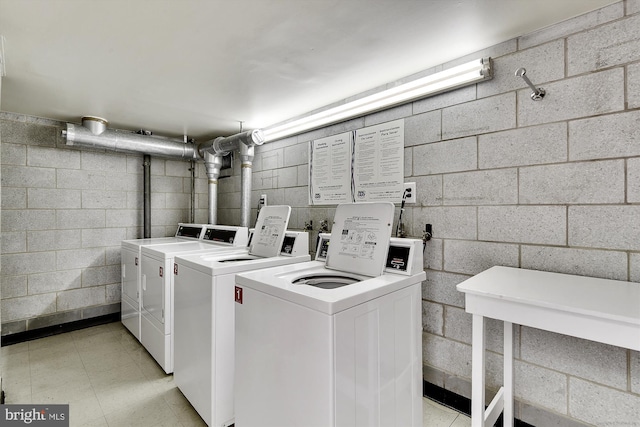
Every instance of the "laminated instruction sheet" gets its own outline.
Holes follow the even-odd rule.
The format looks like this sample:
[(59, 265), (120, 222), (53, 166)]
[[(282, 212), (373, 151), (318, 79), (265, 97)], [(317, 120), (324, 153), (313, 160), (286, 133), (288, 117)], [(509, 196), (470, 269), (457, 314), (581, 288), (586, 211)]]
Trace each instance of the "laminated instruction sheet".
[(369, 276), (377, 276), (382, 274), (385, 266), (391, 233), (394, 211), (394, 204), (390, 202), (371, 202), (369, 203), (341, 204), (336, 209), (326, 263), (327, 268)]
[(283, 205), (264, 206), (260, 211), (255, 227), (250, 249), (248, 254), (264, 257), (272, 257), (278, 255), (284, 240), (292, 207)]
[(328, 205), (352, 202), (381, 201), (401, 202), (404, 185), (404, 119), (393, 121), (311, 141), (309, 149), (309, 205)]

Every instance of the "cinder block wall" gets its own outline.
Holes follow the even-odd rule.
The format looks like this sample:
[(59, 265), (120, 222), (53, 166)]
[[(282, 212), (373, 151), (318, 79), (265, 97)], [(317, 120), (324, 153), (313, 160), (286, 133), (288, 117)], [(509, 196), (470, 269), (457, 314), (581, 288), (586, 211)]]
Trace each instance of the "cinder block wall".
[[(425, 380), (470, 398), (471, 358), (471, 317), (465, 313), (463, 296), (454, 289), (457, 283), (494, 265), (502, 265), (640, 282), (640, 31), (640, 0), (624, 1), (445, 64), (445, 68), (481, 56), (492, 56), (496, 75), (493, 80), (258, 147), (254, 168), (252, 206), (257, 205), (259, 194), (267, 194), (270, 204), (285, 203), (293, 206), (292, 226), (301, 227), (311, 219), (316, 233), (320, 220), (333, 218), (333, 207), (309, 207), (307, 200), (307, 154), (310, 140), (400, 118), (405, 118), (405, 173), (407, 181), (417, 181), (418, 204), (407, 208), (408, 234), (419, 238), (426, 222), (433, 224), (434, 238), (428, 243), (425, 258), (426, 280), (423, 285), (423, 351)], [(516, 329), (516, 416), (536, 426), (612, 425), (640, 426), (640, 354), (632, 351), (523, 327)], [(489, 321), (487, 363), (489, 388), (494, 392), (502, 380), (501, 326)], [(237, 175), (221, 184), (221, 199), (229, 202), (230, 209), (221, 208), (220, 218), (232, 220), (240, 180)], [(548, 92), (543, 101), (533, 102), (524, 81), (513, 74), (521, 66), (534, 83)], [(438, 67), (420, 74), (430, 74), (444, 67)]]
[[(143, 234), (143, 175), (142, 156), (67, 147), (60, 134), (65, 125), (61, 122), (4, 112), (0, 112), (0, 131), (2, 135), (2, 237), (1, 306), (3, 335), (89, 318), (120, 311), (121, 270), (120, 265), (120, 244), (123, 239), (141, 238)], [(191, 177), (190, 163), (152, 158), (151, 174), (152, 200), (152, 237), (170, 236), (175, 233), (177, 223), (189, 221)], [(196, 222), (207, 222), (207, 193), (205, 167), (200, 163), (197, 167)]]

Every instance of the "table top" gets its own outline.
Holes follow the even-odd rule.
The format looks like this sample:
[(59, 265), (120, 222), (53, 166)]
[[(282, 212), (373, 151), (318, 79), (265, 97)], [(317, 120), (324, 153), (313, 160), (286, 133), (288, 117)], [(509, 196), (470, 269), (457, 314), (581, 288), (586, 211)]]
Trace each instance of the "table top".
[(640, 283), (597, 278), (558, 273), (499, 266), (495, 266), (457, 285), (457, 289), (465, 294), (525, 304), (622, 322), (629, 324), (640, 326)]

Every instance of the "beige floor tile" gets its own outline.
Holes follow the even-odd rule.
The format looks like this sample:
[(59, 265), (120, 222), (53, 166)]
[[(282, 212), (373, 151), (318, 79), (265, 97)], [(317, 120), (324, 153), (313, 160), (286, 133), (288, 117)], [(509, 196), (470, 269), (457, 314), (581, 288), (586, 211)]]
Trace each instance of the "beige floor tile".
[(24, 343), (19, 343), (2, 347), (0, 349), (0, 353), (3, 359), (7, 355), (25, 352), (27, 352), (29, 348), (29, 343), (27, 342), (22, 342)]
[(151, 399), (159, 397), (160, 393), (154, 385), (147, 382), (138, 383), (126, 386), (117, 386), (102, 390), (94, 390), (105, 415), (118, 411), (138, 406)]
[(82, 382), (71, 385), (67, 383), (62, 385), (41, 389), (34, 389), (32, 392), (32, 398), (34, 402), (43, 404), (52, 403), (58, 403), (71, 404), (91, 397), (95, 399), (95, 395), (94, 390), (90, 382)]
[(202, 419), (196, 411), (190, 406), (183, 411), (175, 414), (177, 418), (183, 427), (207, 427), (207, 425)]
[(40, 392), (65, 386), (78, 388), (90, 385), (89, 377), (83, 369), (69, 368), (63, 368), (61, 369), (52, 369), (36, 375), (34, 375), (32, 371), (31, 380), (31, 388), (33, 392)]
[(104, 371), (86, 371), (95, 390), (103, 390), (117, 386), (126, 387), (130, 385), (142, 383), (146, 382), (147, 380), (139, 366), (132, 362), (123, 366)]
[(89, 422), (92, 422), (97, 419), (104, 418), (104, 414), (99, 402), (94, 394), (92, 393), (83, 399), (69, 403), (70, 419), (70, 427), (74, 425), (83, 425)]
[(123, 427), (132, 426), (138, 427), (155, 426), (176, 426), (180, 424), (177, 418), (166, 404), (165, 400), (160, 396), (156, 396), (140, 402), (137, 405), (128, 407), (105, 415), (109, 426), (119, 426)]
[[(25, 359), (27, 363), (22, 362), (18, 360), (13, 361), (5, 360), (5, 364), (3, 368), (2, 375), (3, 388), (6, 395), (7, 403), (31, 403), (31, 392), (32, 390), (31, 375), (27, 357)], [(13, 357), (17, 355), (12, 355), (9, 357)]]
[(471, 418), (463, 414), (459, 414), (456, 418), (451, 427), (470, 427), (471, 425)]
[(206, 424), (177, 387), (173, 387), (165, 392), (163, 396), (165, 400), (182, 425), (186, 427), (206, 426)]
[(89, 421), (83, 422), (78, 422), (73, 419), (70, 420), (70, 427), (109, 427), (105, 417), (103, 416), (102, 416), (95, 419)]
[(428, 399), (423, 399), (423, 427), (436, 427), (451, 426), (458, 415), (458, 412), (438, 404)]
[(64, 351), (47, 353), (45, 348), (30, 353), (30, 357), (29, 361), (31, 373), (33, 375), (39, 375), (46, 374), (47, 371), (52, 371), (67, 369), (84, 370), (84, 366), (79, 354), (74, 347), (71, 351)]
[(122, 346), (120, 342), (121, 338), (117, 332), (110, 331), (106, 331), (99, 334), (88, 335), (83, 339), (75, 339), (74, 343), (79, 351), (87, 350), (91, 351), (97, 348), (116, 348), (120, 350)]
[(70, 347), (74, 347), (74, 342), (72, 337), (68, 334), (61, 334), (42, 338), (28, 342), (29, 346), (29, 352), (41, 349), (45, 349), (51, 352), (57, 351), (60, 349), (64, 349)]
[(5, 393), (5, 403), (10, 404), (28, 404), (33, 403), (32, 398), (30, 382), (27, 387), (17, 387), (14, 385), (4, 383), (3, 379), (3, 386)]
[(9, 380), (13, 378), (18, 378), (22, 379), (30, 377), (30, 370), (29, 353), (18, 353), (4, 356), (3, 355), (2, 366), (2, 371), (4, 380)]
[(120, 322), (113, 322), (111, 323), (105, 324), (83, 329), (78, 330), (70, 332), (69, 334), (73, 340), (78, 341), (86, 341), (86, 339), (96, 335), (107, 333), (112, 333), (112, 332), (120, 330), (124, 328)]
[(134, 359), (124, 349), (119, 343), (114, 343), (107, 346), (98, 346), (91, 349), (78, 350), (85, 368), (89, 372), (101, 372), (119, 368), (134, 363)]

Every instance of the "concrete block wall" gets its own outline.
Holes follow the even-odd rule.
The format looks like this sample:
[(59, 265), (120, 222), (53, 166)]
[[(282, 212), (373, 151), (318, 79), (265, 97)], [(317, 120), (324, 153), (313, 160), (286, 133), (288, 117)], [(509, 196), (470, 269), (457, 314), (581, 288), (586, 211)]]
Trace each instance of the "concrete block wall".
[[(0, 112), (2, 186), (2, 237), (1, 306), (3, 335), (119, 312), (121, 287), (120, 246), (122, 240), (143, 237), (143, 156), (67, 147), (60, 134), (65, 125), (61, 122), (4, 112)], [(151, 174), (152, 201), (152, 238), (174, 235), (177, 222), (189, 222), (191, 175), (189, 162), (152, 158)], [(197, 166), (196, 222), (207, 222), (207, 181), (203, 164)]]
[[(417, 182), (418, 204), (407, 207), (408, 234), (419, 238), (426, 222), (433, 224), (434, 238), (428, 243), (424, 258), (427, 279), (423, 284), (423, 355), (425, 380), (470, 398), (471, 358), (471, 318), (464, 310), (464, 297), (454, 289), (458, 283), (494, 265), (501, 265), (640, 282), (640, 31), (640, 0), (625, 0), (418, 74), (429, 74), (476, 57), (492, 56), (496, 75), (492, 80), (264, 145), (256, 149), (252, 205), (257, 205), (259, 194), (268, 194), (269, 204), (284, 203), (293, 205), (292, 227), (299, 227), (312, 220), (315, 235), (320, 220), (333, 217), (333, 206), (308, 207), (308, 141), (400, 118), (405, 118), (405, 180)], [(536, 426), (640, 426), (640, 355), (636, 352), (524, 327), (516, 327), (516, 416)], [(495, 392), (502, 379), (501, 325), (490, 321), (487, 357), (489, 392)], [(233, 205), (240, 183), (237, 175), (221, 184), (221, 197), (232, 203), (221, 215), (229, 219), (240, 204)], [(527, 85), (513, 74), (518, 67), (525, 67), (531, 80), (548, 92), (542, 101), (532, 102)]]

